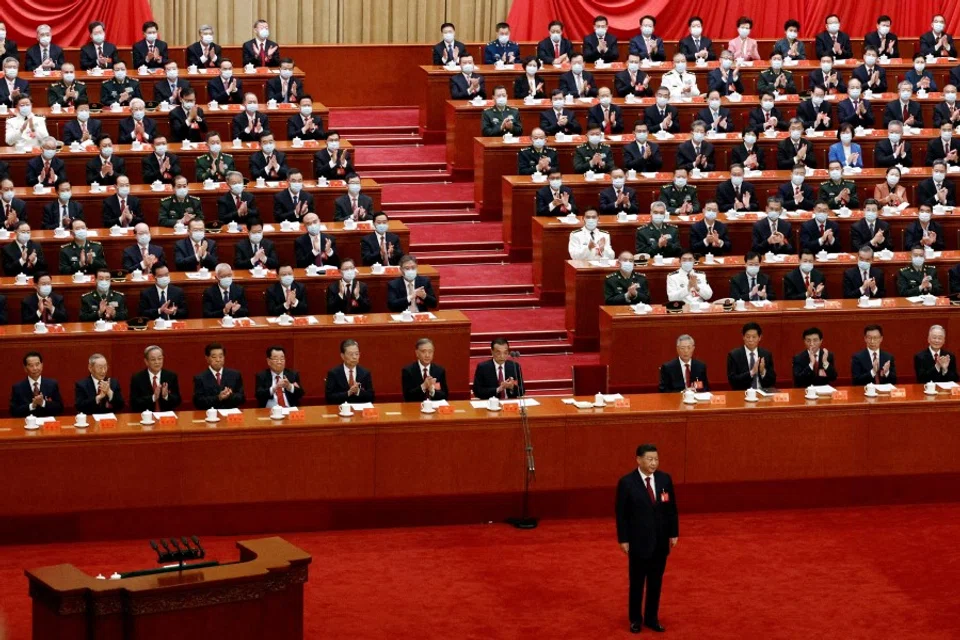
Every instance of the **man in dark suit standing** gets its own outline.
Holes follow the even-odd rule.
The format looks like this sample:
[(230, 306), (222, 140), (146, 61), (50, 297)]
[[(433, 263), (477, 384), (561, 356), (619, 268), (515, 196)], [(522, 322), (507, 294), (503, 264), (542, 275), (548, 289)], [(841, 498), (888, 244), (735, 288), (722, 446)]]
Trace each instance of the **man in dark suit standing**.
[(491, 360), (482, 361), (476, 366), (473, 383), (473, 393), (476, 398), (484, 400), (495, 396), (501, 400), (520, 397), (522, 375), (518, 363), (513, 360), (509, 360), (510, 350), (508, 340), (499, 336), (491, 342)]
[(852, 385), (859, 386), (864, 386), (869, 383), (882, 384), (896, 384), (897, 378), (895, 364), (893, 355), (885, 351), (880, 351), (883, 338), (882, 326), (875, 324), (864, 327), (864, 339), (866, 348), (852, 355), (851, 368)]
[(465, 44), (456, 40), (455, 25), (452, 23), (446, 22), (441, 25), (442, 41), (434, 45), (432, 62), (436, 66), (443, 66), (449, 64), (459, 64), (461, 56), (467, 52), (467, 48)]
[(259, 407), (270, 409), (274, 406), (287, 407), (297, 407), (304, 396), (304, 391), (300, 384), (300, 377), (297, 371), (286, 368), (286, 357), (284, 347), (277, 345), (266, 348), (267, 369), (257, 373), (255, 377), (255, 393), (257, 401)]
[(602, 60), (608, 63), (616, 62), (619, 56), (617, 37), (608, 32), (608, 19), (604, 16), (595, 16), (594, 21), (594, 32), (584, 37), (583, 46), (584, 59), (588, 62), (594, 63), (598, 60)]
[(793, 372), (794, 388), (805, 388), (812, 385), (816, 386), (832, 384), (837, 378), (837, 372), (833, 353), (822, 347), (823, 334), (819, 328), (811, 327), (803, 331), (805, 350), (794, 356), (792, 364)]
[(287, 178), (288, 182), (288, 188), (278, 192), (274, 197), (273, 202), (274, 221), (279, 222), (287, 221), (294, 222), (301, 222), (306, 214), (315, 211), (313, 195), (303, 189), (303, 173), (298, 169), (294, 168), (289, 170)]
[(304, 94), (303, 83), (302, 79), (293, 77), (294, 69), (294, 60), (291, 58), (280, 58), (280, 73), (268, 81), (266, 85), (266, 95), (267, 101), (274, 100), (278, 103), (285, 103), (296, 104), (300, 96)]
[(361, 237), (361, 259), (364, 266), (370, 266), (379, 262), (382, 266), (398, 265), (403, 255), (403, 250), (399, 236), (388, 231), (389, 227), (389, 219), (386, 213), (378, 212), (374, 218), (374, 233)]
[(388, 282), (387, 293), (387, 305), (389, 310), (393, 312), (402, 312), (408, 309), (414, 312), (425, 312), (437, 306), (437, 298), (434, 292), (429, 277), (418, 275), (416, 258), (411, 255), (406, 255), (401, 259), (400, 264), (402, 276)]
[(256, 94), (248, 92), (243, 96), (244, 111), (235, 116), (231, 123), (231, 134), (233, 139), (239, 139), (245, 142), (257, 142), (262, 133), (270, 130), (269, 120), (266, 114), (259, 111), (259, 100)]
[(279, 261), (274, 242), (263, 237), (263, 225), (261, 221), (253, 218), (247, 221), (248, 235), (246, 239), (237, 242), (235, 252), (234, 267), (239, 270), (251, 269), (258, 265), (267, 269), (278, 269)]
[(935, 160), (932, 165), (932, 176), (923, 180), (917, 186), (917, 204), (925, 204), (931, 207), (938, 205), (947, 206), (956, 206), (956, 185), (951, 181), (946, 180), (947, 170), (947, 163), (942, 160)]
[(222, 57), (222, 50), (220, 46), (214, 42), (214, 30), (212, 26), (205, 24), (199, 27), (198, 32), (200, 39), (187, 47), (187, 66), (193, 65), (202, 68), (212, 68), (219, 65)]
[(211, 343), (206, 346), (204, 351), (208, 367), (202, 372), (194, 377), (193, 405), (200, 410), (205, 410), (211, 408), (222, 409), (243, 407), (245, 400), (242, 377), (239, 371), (225, 368), (225, 349), (220, 343)]
[(401, 379), (404, 402), (421, 402), (427, 399), (434, 401), (446, 400), (448, 396), (448, 391), (444, 368), (433, 363), (435, 348), (433, 342), (428, 338), (420, 338), (416, 344), (416, 362), (410, 364), (402, 369)]
[(573, 46), (571, 41), (563, 36), (564, 24), (557, 20), (552, 20), (548, 26), (549, 36), (538, 43), (537, 56), (544, 64), (561, 64), (569, 61), (569, 57), (573, 51)]
[(38, 417), (55, 416), (63, 412), (63, 403), (56, 379), (42, 377), (43, 365), (42, 355), (38, 352), (30, 351), (23, 358), (23, 366), (27, 377), (12, 386), (10, 400), (10, 414), (14, 417), (25, 417), (31, 414)]
[(101, 354), (95, 353), (88, 359), (88, 369), (91, 375), (76, 382), (75, 387), (75, 407), (78, 412), (88, 414), (119, 412), (124, 409), (125, 405), (118, 380), (107, 377), (108, 367), (107, 359)]
[(164, 368), (164, 352), (159, 346), (152, 345), (147, 347), (144, 352), (144, 360), (146, 368), (133, 374), (130, 383), (130, 411), (138, 413), (148, 410), (158, 412), (175, 410), (181, 403), (181, 399), (177, 374)]
[(815, 254), (807, 249), (802, 249), (800, 256), (800, 260), (798, 268), (789, 272), (784, 278), (784, 300), (804, 300), (809, 297), (817, 299), (827, 299), (825, 276), (815, 268)]
[(255, 195), (245, 189), (243, 174), (238, 171), (229, 171), (226, 177), (228, 192), (224, 193), (217, 201), (218, 211), (218, 220), (221, 225), (227, 225), (233, 222), (240, 224), (245, 224), (248, 218), (259, 218)]
[(157, 266), (154, 270), (155, 285), (143, 289), (140, 294), (139, 305), (139, 314), (151, 320), (161, 317), (166, 320), (180, 320), (188, 317), (187, 299), (182, 288), (170, 284), (169, 268), (165, 264)]
[(211, 101), (215, 101), (222, 105), (233, 104), (239, 104), (243, 102), (244, 91), (242, 80), (234, 76), (234, 70), (232, 60), (225, 59), (220, 62), (219, 66), (220, 72), (218, 76), (211, 79), (207, 84), (208, 96)]
[(49, 71), (59, 70), (64, 62), (63, 51), (61, 47), (52, 43), (52, 32), (49, 25), (44, 24), (37, 27), (37, 43), (26, 50), (25, 69), (30, 72), (35, 72), (38, 68)]
[(332, 130), (326, 133), (326, 146), (315, 153), (313, 158), (314, 174), (315, 179), (325, 178), (329, 180), (346, 180), (348, 176), (355, 173), (353, 162), (353, 150), (341, 148), (340, 134), (336, 131)]
[(664, 393), (681, 392), (687, 389), (692, 389), (705, 392), (710, 390), (706, 365), (701, 361), (693, 359), (695, 340), (687, 333), (677, 337), (676, 346), (678, 357), (661, 365), (660, 370), (659, 392)]
[(748, 322), (742, 328), (743, 346), (735, 349), (728, 353), (727, 362), (727, 372), (728, 382), (733, 390), (745, 390), (749, 388), (762, 389), (776, 387), (776, 374), (774, 366), (773, 355), (770, 351), (759, 347), (762, 335), (762, 328), (756, 322)]
[(26, 295), (21, 302), (21, 324), (31, 325), (40, 322), (46, 324), (67, 322), (67, 316), (63, 296), (52, 291), (52, 278), (47, 272), (39, 271), (33, 275), (36, 295)]
[(172, 105), (179, 105), (183, 100), (184, 94), (191, 86), (188, 80), (179, 77), (179, 71), (177, 62), (173, 60), (169, 60), (164, 65), (164, 69), (165, 79), (159, 81), (154, 84), (153, 93), (153, 100), (158, 103), (165, 102)]
[(946, 337), (945, 329), (939, 325), (932, 325), (928, 332), (928, 348), (914, 355), (914, 366), (917, 382), (923, 384), (929, 382), (958, 382), (958, 376), (955, 355), (943, 348)]
[[(657, 632), (666, 631), (659, 621), (659, 606), (663, 576), (670, 551), (677, 546), (679, 535), (678, 513), (672, 480), (668, 474), (658, 470), (659, 462), (657, 448), (651, 444), (642, 444), (636, 450), (637, 470), (621, 478), (617, 486), (616, 513), (618, 543), (629, 560), (629, 616), (631, 633), (640, 633), (643, 625)], [(644, 591), (646, 587), (646, 601), (644, 606)]]
[(199, 143), (203, 141), (208, 131), (208, 124), (203, 109), (198, 106), (194, 89), (187, 85), (180, 93), (181, 101), (169, 114), (169, 121), (172, 141), (181, 143), (185, 140), (189, 140), (193, 143)]
[(254, 38), (242, 44), (242, 57), (244, 66), (251, 64), (255, 67), (276, 67), (280, 65), (279, 44), (269, 39), (269, 25), (267, 21), (258, 19), (253, 26)]
[(175, 267), (181, 271), (194, 271), (204, 267), (211, 269), (217, 265), (218, 260), (216, 242), (211, 239), (206, 239), (204, 223), (202, 219), (192, 219), (188, 225), (190, 236), (176, 242), (174, 246), (175, 252)]
[(330, 405), (339, 405), (345, 402), (353, 404), (372, 403), (376, 399), (371, 375), (369, 371), (359, 366), (360, 354), (359, 346), (356, 340), (348, 339), (341, 342), (340, 349), (342, 364), (335, 367), (328, 372), (325, 384), (325, 404)]
[(267, 314), (273, 316), (285, 314), (293, 316), (308, 315), (307, 289), (304, 284), (295, 281), (293, 266), (285, 265), (278, 268), (278, 281), (266, 289), (264, 293)]

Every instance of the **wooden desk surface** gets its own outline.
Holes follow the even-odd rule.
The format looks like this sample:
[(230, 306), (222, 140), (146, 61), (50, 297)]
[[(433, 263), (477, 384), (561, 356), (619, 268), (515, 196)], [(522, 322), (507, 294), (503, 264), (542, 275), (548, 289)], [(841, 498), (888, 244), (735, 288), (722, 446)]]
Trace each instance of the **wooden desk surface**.
[[(339, 418), (334, 407), (306, 407), (304, 421), (270, 421), (265, 410), (244, 411), (241, 422), (204, 423), (202, 412), (180, 411), (177, 424), (143, 427), (137, 415), (120, 415), (116, 428), (66, 428), (25, 432), (19, 419), (0, 421), (0, 481), (17, 488), (0, 496), (0, 540), (9, 541), (155, 535), (157, 528), (230, 534), (244, 527), (266, 530), (385, 525), (400, 522), (500, 520), (517, 509), (523, 484), (521, 432), (517, 413), (491, 412), (453, 401), (454, 414), (420, 414), (418, 405), (380, 403), (377, 417)], [(960, 438), (952, 420), (960, 413), (960, 399), (947, 393), (924, 397), (921, 387), (905, 385), (905, 397), (864, 398), (860, 389), (849, 389), (846, 398), (805, 401), (800, 390), (785, 390), (786, 395), (747, 404), (741, 392), (717, 393), (723, 404), (682, 405), (679, 394), (631, 396), (629, 408), (578, 409), (548, 397), (528, 410), (538, 463), (531, 508), (539, 515), (609, 514), (609, 497), (618, 477), (634, 468), (633, 452), (639, 441), (657, 442), (664, 468), (673, 475), (686, 511), (800, 504), (800, 487), (822, 491), (818, 505), (905, 498), (911, 485), (929, 499), (944, 498), (960, 484), (960, 462), (955, 454)], [(936, 482), (911, 482), (934, 473)], [(44, 482), (22, 481), (41, 476)]]
[[(339, 347), (341, 341), (350, 338), (358, 340), (363, 354), (360, 365), (371, 370), (378, 399), (386, 401), (401, 399), (400, 370), (414, 359), (414, 346), (417, 339), (427, 336), (435, 341), (438, 363), (446, 368), (450, 391), (456, 399), (468, 395), (470, 320), (458, 311), (436, 311), (437, 320), (420, 323), (394, 322), (389, 314), (369, 313), (364, 324), (335, 324), (333, 316), (315, 315), (316, 323), (306, 326), (281, 327), (260, 316), (252, 318), (256, 325), (223, 328), (217, 319), (187, 319), (184, 329), (156, 331), (151, 323), (146, 331), (95, 332), (92, 323), (66, 323), (62, 333), (35, 334), (31, 325), (11, 325), (4, 327), (0, 348), (0, 356), (10, 363), (19, 363), (27, 351), (40, 350), (47, 365), (43, 375), (58, 379), (66, 407), (73, 406), (74, 382), (87, 376), (87, 357), (96, 351), (106, 356), (110, 365), (110, 376), (119, 379), (124, 396), (128, 396), (130, 376), (143, 367), (143, 348), (155, 343), (164, 349), (168, 367), (178, 372), (185, 407), (189, 407), (193, 389), (192, 376), (204, 369), (203, 347), (210, 342), (221, 342), (227, 349), (226, 367), (239, 369), (245, 379), (244, 387), (249, 406), (254, 406), (254, 374), (267, 366), (261, 357), (268, 345), (281, 344), (286, 348), (288, 366), (300, 371), (306, 393), (305, 404), (323, 403), (325, 374), (340, 362)], [(0, 372), (0, 389), (8, 389), (24, 375), (18, 364)]]

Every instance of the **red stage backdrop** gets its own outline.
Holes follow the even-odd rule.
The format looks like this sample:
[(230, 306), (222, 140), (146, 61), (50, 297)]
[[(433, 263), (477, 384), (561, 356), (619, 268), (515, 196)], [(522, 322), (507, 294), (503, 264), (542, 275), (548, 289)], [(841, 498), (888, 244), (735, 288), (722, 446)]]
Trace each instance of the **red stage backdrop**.
[[(22, 55), (25, 50), (36, 43), (36, 27), (40, 24), (49, 24), (53, 31), (53, 42), (60, 46), (81, 46), (89, 41), (87, 26), (91, 21), (100, 21), (105, 24), (107, 41), (127, 47), (143, 37), (141, 27), (144, 21), (153, 20), (148, 0), (2, 0), (3, 8), (0, 17), (5, 22), (8, 39), (15, 41)], [(163, 38), (163, 25), (160, 25), (160, 37)]]
[(687, 20), (697, 14), (704, 19), (704, 35), (716, 41), (728, 41), (736, 36), (736, 20), (744, 14), (754, 21), (752, 36), (759, 38), (782, 38), (784, 21), (794, 18), (801, 22), (801, 38), (811, 39), (824, 30), (825, 17), (833, 12), (840, 16), (842, 30), (857, 40), (876, 28), (876, 18), (882, 14), (890, 15), (893, 21), (892, 32), (900, 36), (916, 37), (930, 30), (933, 16), (939, 13), (945, 15), (948, 30), (953, 34), (960, 25), (960, 3), (955, 0), (916, 0), (892, 2), (868, 0), (730, 0), (514, 0), (508, 18), (514, 40), (541, 40), (547, 36), (547, 26), (550, 20), (559, 19), (564, 23), (566, 36), (577, 45), (593, 28), (593, 17), (604, 14), (610, 21), (610, 29), (620, 40), (639, 34), (639, 18), (648, 14), (657, 17), (656, 33), (666, 40), (678, 40), (688, 35)]

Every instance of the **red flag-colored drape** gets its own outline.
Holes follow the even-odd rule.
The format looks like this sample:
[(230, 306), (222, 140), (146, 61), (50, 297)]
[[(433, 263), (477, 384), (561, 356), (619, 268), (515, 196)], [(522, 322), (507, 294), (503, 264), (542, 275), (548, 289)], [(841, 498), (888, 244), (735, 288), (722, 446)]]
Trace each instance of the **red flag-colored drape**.
[[(49, 24), (53, 31), (53, 41), (60, 46), (81, 46), (89, 41), (87, 25), (95, 20), (105, 23), (107, 41), (122, 46), (128, 46), (142, 38), (142, 23), (153, 19), (148, 0), (0, 0), (0, 17), (6, 25), (7, 38), (16, 42), (21, 52), (36, 43), (36, 27), (40, 24)], [(163, 39), (162, 24), (160, 35)]]

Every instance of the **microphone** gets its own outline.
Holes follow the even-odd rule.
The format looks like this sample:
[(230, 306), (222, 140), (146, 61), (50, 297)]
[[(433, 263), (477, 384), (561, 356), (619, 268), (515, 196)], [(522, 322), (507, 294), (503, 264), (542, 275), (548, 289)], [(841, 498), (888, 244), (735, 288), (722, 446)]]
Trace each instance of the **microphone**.
[(172, 552), (166, 540), (160, 539), (159, 543), (160, 542), (167, 554), (172, 553)]
[(156, 541), (152, 540), (149, 541), (149, 542), (154, 551), (158, 554), (158, 558), (159, 557), (161, 553), (159, 549), (159, 547)]

